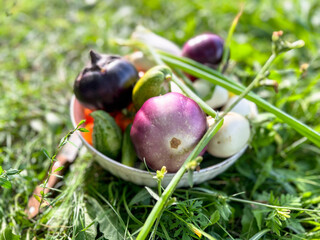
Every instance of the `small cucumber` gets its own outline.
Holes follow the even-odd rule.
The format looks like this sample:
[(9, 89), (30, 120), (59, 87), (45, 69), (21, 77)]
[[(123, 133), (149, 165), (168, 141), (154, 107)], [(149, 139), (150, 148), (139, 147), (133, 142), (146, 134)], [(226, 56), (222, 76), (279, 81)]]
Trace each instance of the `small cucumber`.
[(122, 164), (132, 167), (133, 167), (135, 162), (136, 162), (137, 158), (133, 143), (132, 143), (130, 135), (132, 124), (129, 124), (126, 129), (124, 133), (122, 145), (122, 155), (121, 160)]
[(147, 71), (143, 77), (138, 80), (134, 87), (132, 94), (132, 99), (133, 103), (138, 111), (144, 103), (146, 101), (150, 98), (153, 97), (166, 94), (170, 91), (170, 81), (172, 77), (172, 72), (167, 66), (163, 66), (159, 65), (151, 68)]
[(91, 113), (91, 115), (94, 119), (93, 136), (92, 134), (93, 141), (93, 145), (98, 151), (111, 158), (115, 159), (119, 156), (121, 149), (122, 139), (122, 135), (120, 127), (116, 123), (114, 119), (106, 112), (101, 110), (98, 110)]

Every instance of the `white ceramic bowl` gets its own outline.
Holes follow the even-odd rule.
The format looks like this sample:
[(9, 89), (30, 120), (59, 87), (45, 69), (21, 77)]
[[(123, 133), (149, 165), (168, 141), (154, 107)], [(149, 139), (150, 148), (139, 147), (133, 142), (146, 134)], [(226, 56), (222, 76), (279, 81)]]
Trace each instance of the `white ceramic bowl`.
[[(82, 141), (87, 148), (94, 156), (94, 158), (101, 166), (112, 174), (121, 178), (125, 180), (136, 184), (141, 185), (152, 187), (156, 187), (158, 182), (154, 179), (155, 173), (142, 170), (124, 165), (119, 162), (108, 157), (97, 151), (94, 147), (87, 143), (80, 133), (78, 133)], [(226, 159), (222, 159), (220, 163), (211, 166), (194, 172), (193, 179), (194, 185), (199, 184), (211, 179), (220, 174), (229, 168), (246, 150), (247, 146), (246, 145), (243, 149), (231, 157)], [(71, 120), (74, 127), (84, 118), (84, 114), (83, 107), (77, 100), (73, 95), (70, 105), (70, 110)], [(175, 174), (173, 173), (169, 173), (165, 175), (162, 183), (163, 187), (167, 186)], [(185, 174), (182, 178), (177, 187), (185, 187), (189, 186), (188, 178), (188, 174)]]

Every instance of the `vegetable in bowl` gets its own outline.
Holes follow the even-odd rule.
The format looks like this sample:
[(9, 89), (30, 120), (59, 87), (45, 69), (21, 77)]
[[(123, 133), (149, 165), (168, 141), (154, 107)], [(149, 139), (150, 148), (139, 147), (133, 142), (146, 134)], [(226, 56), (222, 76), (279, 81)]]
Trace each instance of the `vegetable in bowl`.
[(74, 94), (81, 103), (81, 104), (90, 109), (101, 109), (110, 112), (122, 109), (130, 104), (131, 100), (132, 90), (135, 83), (139, 79), (138, 73), (134, 66), (130, 62), (119, 56), (113, 55), (99, 54), (93, 51), (90, 51), (91, 62), (90, 66), (84, 68), (77, 77), (74, 83)]
[[(235, 154), (239, 152), (243, 147), (247, 145), (250, 137), (250, 125), (248, 120), (240, 114), (232, 112), (228, 112), (225, 116), (223, 126), (219, 130), (216, 135), (212, 138), (207, 147), (207, 151), (213, 156), (221, 158), (225, 158), (230, 157)], [(208, 117), (208, 122), (209, 126), (213, 125), (215, 121), (212, 117)]]
[(179, 93), (171, 92), (161, 96), (151, 98), (145, 102), (136, 115), (131, 130), (131, 138), (136, 150), (137, 155), (142, 161), (146, 161), (148, 166), (155, 170), (160, 170), (162, 166), (166, 166), (168, 172), (177, 172), (188, 156), (207, 130), (206, 116), (198, 104), (191, 99)]
[[(203, 64), (211, 68), (216, 69), (222, 60), (224, 49), (224, 40), (219, 36), (215, 34), (211, 33), (205, 33), (196, 36), (188, 40), (184, 45), (182, 51), (182, 57), (186, 57)], [(197, 78), (191, 75), (187, 74), (192, 81), (196, 80)]]

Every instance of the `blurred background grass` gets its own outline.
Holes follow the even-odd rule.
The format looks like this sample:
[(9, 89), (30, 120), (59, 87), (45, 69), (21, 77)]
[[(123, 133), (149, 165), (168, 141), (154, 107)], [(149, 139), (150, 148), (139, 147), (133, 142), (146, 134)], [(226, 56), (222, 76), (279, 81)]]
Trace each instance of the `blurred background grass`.
[[(138, 23), (182, 46), (185, 41), (194, 35), (205, 32), (214, 32), (226, 39), (231, 22), (244, 4), (244, 10), (232, 39), (231, 50), (231, 67), (228, 72), (229, 76), (236, 78), (247, 84), (271, 53), (271, 36), (273, 31), (283, 30), (286, 38), (291, 41), (301, 39), (305, 41), (305, 47), (282, 55), (276, 62), (269, 76), (280, 84), (280, 91), (277, 95), (270, 89), (262, 89), (257, 92), (274, 104), (316, 129), (320, 130), (320, 95), (319, 71), (320, 65), (319, 51), (320, 47), (320, 3), (316, 0), (303, 1), (295, 0), (278, 1), (272, 0), (239, 2), (235, 1), (215, 1), (199, 0), (195, 2), (178, 0), (174, 1), (146, 0), (140, 1), (114, 0), (44, 1), (38, 0), (26, 1), (18, 0), (14, 1), (0, 0), (0, 165), (5, 169), (13, 168), (23, 170), (20, 175), (12, 178), (12, 189), (0, 189), (0, 220), (2, 224), (1, 231), (7, 227), (13, 228), (13, 233), (24, 236), (45, 236), (44, 227), (26, 219), (23, 211), (29, 196), (36, 185), (45, 176), (49, 163), (41, 150), (46, 149), (51, 154), (55, 152), (58, 142), (72, 127), (69, 118), (69, 101), (72, 95), (73, 81), (88, 59), (88, 53), (90, 49), (106, 53), (125, 54), (133, 50), (125, 47), (119, 47), (112, 41), (116, 38), (128, 38)], [(264, 190), (299, 196), (309, 192), (310, 196), (305, 201), (318, 196), (319, 178), (314, 178), (319, 174), (320, 150), (307, 142), (297, 147), (291, 145), (301, 138), (294, 130), (272, 118), (267, 118), (267, 122), (260, 123), (255, 127), (256, 133), (252, 149), (229, 171), (204, 186), (211, 188), (217, 188), (226, 194), (233, 194), (245, 190), (249, 199), (257, 200)], [(119, 187), (131, 186), (133, 194), (141, 189), (114, 178), (91, 162), (88, 155), (82, 163), (87, 167), (85, 171), (91, 176), (77, 185), (84, 192), (91, 188), (100, 189), (111, 202), (110, 192)], [(254, 235), (256, 228), (249, 233), (239, 209), (234, 213), (232, 225), (229, 221), (221, 222), (244, 239)], [(303, 75), (299, 69), (304, 62), (310, 66)], [(73, 235), (72, 231), (66, 230), (62, 236)], [(310, 176), (312, 176), (312, 184), (306, 183)], [(243, 223), (242, 228), (234, 224), (238, 222)], [(76, 173), (71, 169), (70, 178)], [(101, 174), (90, 175), (90, 171)], [(314, 228), (312, 224), (304, 229)], [(276, 239), (270, 232), (270, 239)], [(117, 193), (114, 199), (122, 195)], [(223, 180), (223, 185), (216, 184)], [(146, 218), (143, 213), (141, 219)], [(248, 169), (248, 164), (253, 167)]]

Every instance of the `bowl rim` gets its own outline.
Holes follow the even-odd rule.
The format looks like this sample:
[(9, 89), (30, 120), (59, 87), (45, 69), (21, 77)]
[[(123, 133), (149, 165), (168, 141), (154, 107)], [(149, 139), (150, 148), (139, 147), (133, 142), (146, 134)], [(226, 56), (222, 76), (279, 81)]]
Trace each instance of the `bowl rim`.
[[(149, 174), (155, 177), (156, 173), (157, 172), (152, 172), (145, 170), (138, 169), (133, 167), (127, 166), (117, 161), (106, 156), (97, 150), (85, 140), (80, 132), (76, 132), (79, 136), (81, 140), (88, 149), (96, 155), (100, 156), (99, 157), (116, 165), (119, 167), (124, 168), (128, 170), (134, 171), (138, 173), (145, 174)], [(231, 161), (235, 158), (237, 158), (241, 157), (249, 145), (247, 143), (240, 151), (233, 155), (227, 158), (222, 158), (221, 162), (218, 163), (208, 167), (200, 169), (199, 171), (194, 171), (194, 174), (203, 174), (203, 173), (211, 171), (226, 164), (230, 161)], [(70, 105), (70, 113), (71, 121), (74, 128), (78, 125), (76, 122), (74, 114), (74, 107), (76, 99), (75, 95), (73, 94), (71, 98)], [(166, 176), (171, 177), (172, 177), (177, 173), (166, 173)]]

